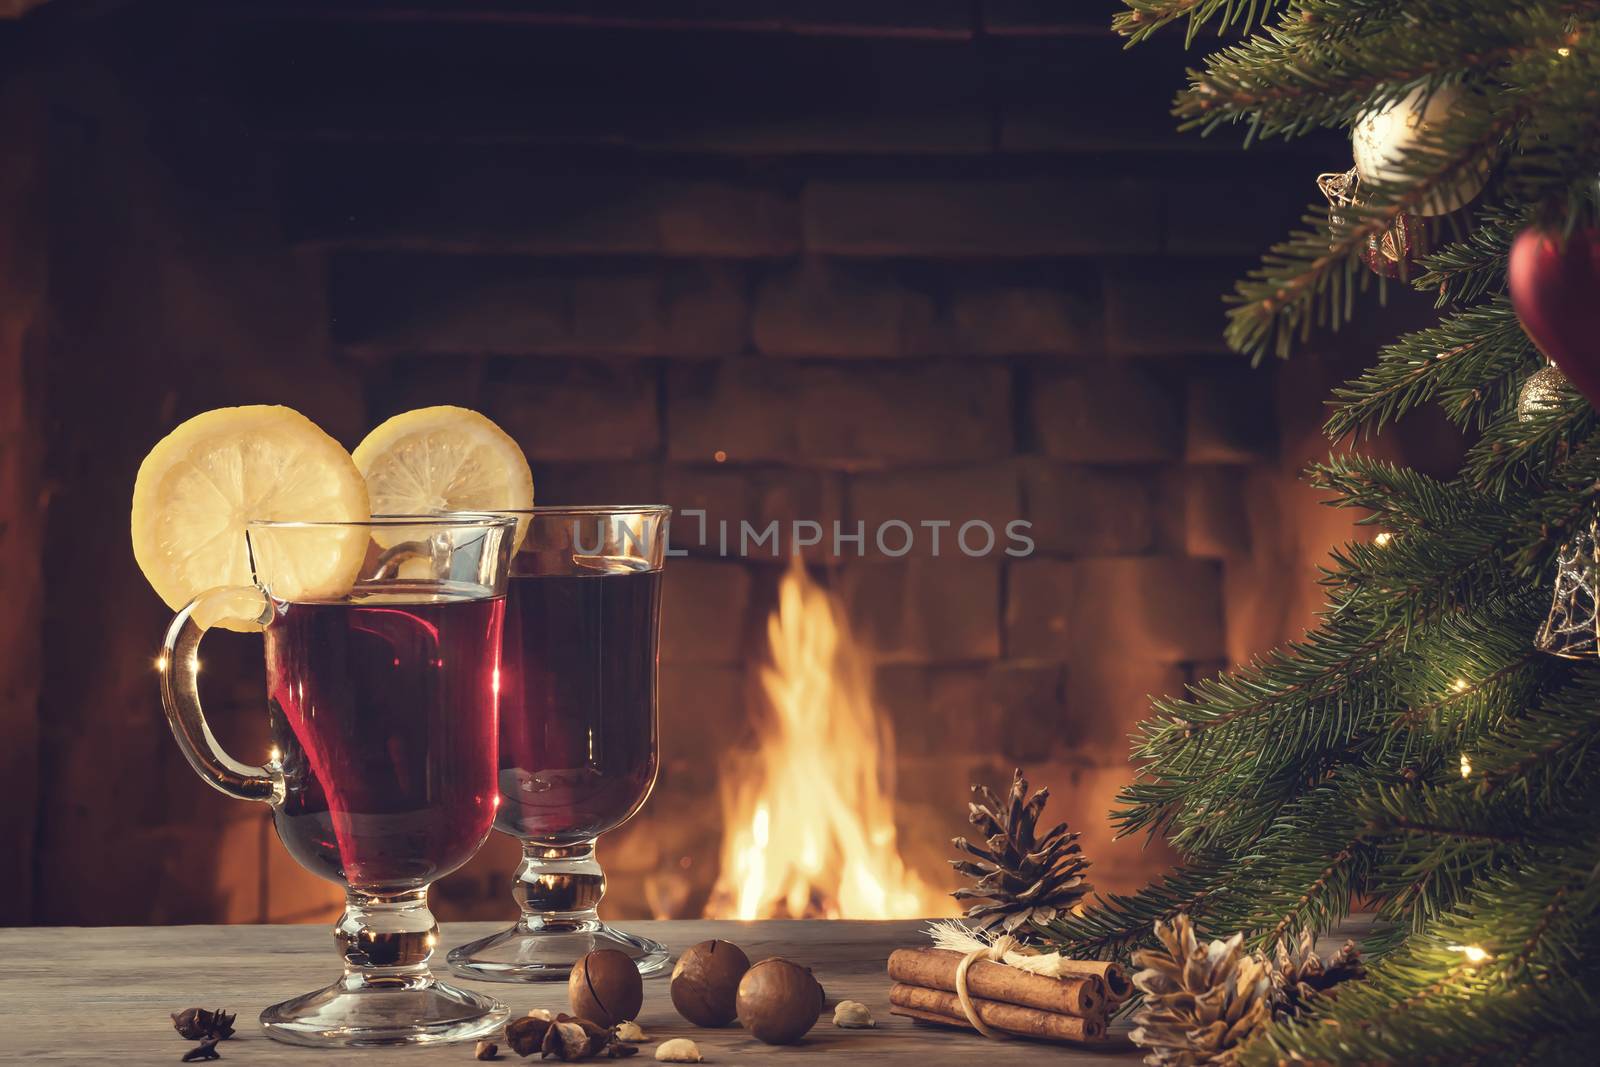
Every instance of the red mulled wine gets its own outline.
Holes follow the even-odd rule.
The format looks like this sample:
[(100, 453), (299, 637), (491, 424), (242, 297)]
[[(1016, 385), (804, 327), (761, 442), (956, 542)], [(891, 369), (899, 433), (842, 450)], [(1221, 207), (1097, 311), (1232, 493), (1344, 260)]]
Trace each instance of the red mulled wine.
[(500, 804), (495, 828), (517, 837), (555, 845), (587, 841), (627, 820), (647, 798), (657, 771), (656, 702), (656, 642), (660, 597), (660, 570), (604, 569), (592, 573), (512, 576), (509, 581), (502, 667), (500, 755)]
[(464, 864), (483, 843), (495, 818), (496, 678), (504, 598), (461, 599), (433, 585), (397, 582), (388, 588), (336, 602), (285, 603), (265, 633), (270, 715), (288, 792), (274, 813), (278, 835), (296, 859), (315, 874), (371, 892), (393, 892), (423, 886)]

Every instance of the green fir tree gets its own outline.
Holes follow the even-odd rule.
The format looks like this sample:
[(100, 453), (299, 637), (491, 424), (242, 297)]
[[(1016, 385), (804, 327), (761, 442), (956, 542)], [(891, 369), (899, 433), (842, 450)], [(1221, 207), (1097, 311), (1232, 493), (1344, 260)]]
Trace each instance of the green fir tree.
[[(1383, 284), (1358, 258), (1366, 242), (1445, 191), (1489, 175), (1469, 207), (1432, 221), (1434, 250), (1397, 282), (1437, 296), (1439, 323), (1384, 346), (1369, 369), (1335, 393), (1327, 426), (1334, 453), (1308, 477), (1389, 536), (1337, 549), (1323, 573), (1329, 605), (1306, 638), (1156, 705), (1134, 743), (1140, 772), (1113, 814), (1121, 833), (1166, 832), (1184, 860), (1168, 878), (1132, 896), (1100, 899), (1085, 914), (1051, 922), (1043, 933), (1077, 956), (1113, 956), (1150, 942), (1152, 922), (1185, 913), (1210, 937), (1241, 931), (1257, 948), (1330, 927), (1358, 905), (1378, 908), (1378, 932), (1366, 945), (1371, 974), (1300, 1018), (1270, 1026), (1247, 1046), (1241, 1063), (1593, 1063), (1600, 1059), (1600, 659), (1557, 659), (1533, 646), (1549, 605), (1558, 547), (1592, 522), (1600, 503), (1600, 441), (1594, 408), (1572, 388), (1527, 420), (1517, 414), (1519, 387), (1545, 364), (1516, 317), (1506, 288), (1509, 247), (1530, 226), (1565, 235), (1595, 225), (1600, 158), (1600, 3), (1587, 0), (1127, 0), (1113, 25), (1133, 44), (1166, 29), (1222, 34), (1174, 108), (1185, 129), (1221, 134), (1242, 125), (1245, 141), (1345, 128), (1415, 92), (1459, 97), (1446, 123), (1431, 125), (1388, 181), (1362, 183), (1363, 202), (1331, 220), (1322, 204), (1235, 289), (1226, 336), (1243, 355), (1287, 357), (1312, 330), (1330, 330), (1377, 301)], [(1446, 482), (1360, 455), (1360, 440), (1424, 405), (1438, 405), (1464, 434), (1465, 461)]]

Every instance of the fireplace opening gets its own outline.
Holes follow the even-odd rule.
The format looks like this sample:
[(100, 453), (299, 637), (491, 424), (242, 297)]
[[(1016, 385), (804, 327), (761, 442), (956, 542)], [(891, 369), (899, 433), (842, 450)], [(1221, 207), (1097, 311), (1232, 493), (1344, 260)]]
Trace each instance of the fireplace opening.
[[(1346, 144), (1316, 137), (1239, 154), (1170, 128), (1178, 41), (1126, 51), (1105, 28), (1113, 4), (767, 2), (760, 18), (685, 3), (649, 16), (636, 4), (50, 0), (1, 6), (0, 43), (0, 393), (0, 542), (13, 562), (0, 612), (5, 805), (0, 838), (26, 876), (0, 888), (0, 921), (58, 923), (329, 922), (342, 897), (286, 856), (261, 808), (211, 793), (186, 768), (163, 723), (151, 659), (170, 615), (137, 572), (124, 519), (140, 455), (184, 417), (225, 404), (288, 403), (351, 447), (375, 424), (408, 408), (451, 403), (484, 411), (523, 447), (541, 504), (665, 502), (673, 507), (674, 553), (663, 570), (659, 781), (639, 815), (601, 839), (606, 917), (948, 916), (971, 783), (1002, 787), (1019, 764), (1081, 836), (1097, 889), (1130, 892), (1169, 864), (1161, 840), (1116, 839), (1108, 813), (1135, 771), (1127, 742), (1149, 701), (1300, 632), (1321, 600), (1314, 566), (1353, 527), (1295, 478), (1324, 449), (1321, 400), (1373, 347), (1365, 335), (1255, 370), (1224, 349), (1222, 290), (1293, 224)], [(224, 743), (242, 756), (267, 757), (260, 638), (209, 636), (202, 694)], [(431, 891), (440, 920), (507, 920), (517, 843), (495, 834), (474, 860)], [(1411, 420), (1375, 451), (1426, 465), (1426, 428)], [(104, 894), (103, 870), (141, 872)]]

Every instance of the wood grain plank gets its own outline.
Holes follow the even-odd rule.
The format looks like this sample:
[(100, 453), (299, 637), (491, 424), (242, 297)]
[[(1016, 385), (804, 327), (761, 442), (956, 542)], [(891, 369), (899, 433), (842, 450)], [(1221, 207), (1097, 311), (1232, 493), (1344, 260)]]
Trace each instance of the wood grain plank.
[[(221, 1047), (226, 1061), (251, 1064), (389, 1062), (399, 1054), (376, 1050), (327, 1052), (290, 1047), (267, 1039), (255, 1026), (255, 1016), (267, 1005), (330, 981), (338, 968), (329, 930), (307, 926), (193, 926), (125, 928), (16, 928), (0, 930), (0, 1003), (5, 1005), (6, 1024), (0, 1028), (0, 1062), (112, 1062), (129, 1065), (176, 1063), (189, 1044), (174, 1033), (168, 1015), (187, 1006), (224, 1007), (239, 1014), (239, 1034)], [(664, 941), (675, 953), (705, 938), (720, 937), (741, 945), (753, 959), (785, 955), (815, 968), (831, 999), (857, 999), (869, 1005), (880, 1027), (872, 1031), (834, 1029), (829, 1011), (800, 1047), (763, 1046), (740, 1029), (701, 1030), (683, 1021), (671, 1008), (665, 979), (648, 981), (640, 1023), (655, 1041), (681, 1036), (695, 1039), (709, 1064), (781, 1057), (800, 1065), (809, 1056), (932, 1067), (983, 1062), (987, 1067), (1036, 1061), (1042, 1055), (1080, 1067), (1130, 1067), (1137, 1054), (1071, 1050), (1022, 1042), (991, 1042), (974, 1035), (920, 1026), (890, 1015), (885, 961), (892, 948), (925, 943), (919, 922), (702, 921), (638, 922), (626, 926)], [(565, 1009), (565, 984), (513, 986), (463, 982), (502, 999), (518, 1014), (535, 1007)], [(473, 1062), (470, 1045), (404, 1051), (404, 1062), (417, 1065)], [(493, 932), (494, 924), (464, 923), (442, 927), (443, 945), (453, 945)], [(638, 1062), (651, 1062), (652, 1044), (643, 1047)]]

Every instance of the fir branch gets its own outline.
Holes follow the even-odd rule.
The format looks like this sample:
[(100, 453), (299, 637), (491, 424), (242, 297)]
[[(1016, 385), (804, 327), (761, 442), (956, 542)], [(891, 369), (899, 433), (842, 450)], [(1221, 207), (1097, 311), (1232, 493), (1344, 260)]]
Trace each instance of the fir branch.
[(1169, 873), (1133, 895), (1098, 894), (1083, 915), (1067, 914), (1043, 925), (1043, 934), (1052, 945), (1073, 959), (1125, 959), (1134, 948), (1153, 942), (1152, 928), (1155, 921), (1169, 921), (1178, 914), (1187, 914), (1202, 924), (1209, 907), (1229, 892), (1229, 884), (1239, 865), (1233, 861), (1219, 863), (1215, 858), (1197, 857), (1192, 864)]
[(1308, 482), (1312, 487), (1337, 494), (1329, 503), (1333, 507), (1359, 509), (1370, 513), (1358, 521), (1364, 525), (1384, 525), (1393, 533), (1447, 530), (1482, 505), (1475, 495), (1460, 485), (1444, 483), (1415, 471), (1378, 458), (1352, 453), (1332, 456), (1326, 463), (1312, 465), (1308, 472)]
[(1372, 433), (1435, 397), (1445, 400), (1446, 413), (1459, 422), (1483, 406), (1484, 400), (1505, 396), (1533, 349), (1507, 298), (1500, 298), (1451, 316), (1436, 327), (1417, 331), (1380, 350), (1378, 364), (1334, 392), (1336, 406), (1323, 431), (1334, 441), (1357, 431)]
[(1480, 213), (1472, 230), (1461, 239), (1450, 243), (1425, 256), (1421, 261), (1422, 272), (1411, 282), (1416, 290), (1437, 292), (1436, 308), (1473, 302), (1487, 294), (1494, 294), (1503, 290), (1510, 246), (1515, 237), (1529, 222), (1523, 210), (1507, 204)]
[(1112, 31), (1129, 38), (1129, 44), (1136, 44), (1178, 20), (1187, 20), (1186, 43), (1190, 43), (1200, 30), (1213, 20), (1217, 20), (1219, 32), (1231, 27), (1243, 31), (1258, 23), (1274, 8), (1287, 0), (1122, 0), (1129, 10), (1113, 15)]
[[(1381, 27), (1362, 34), (1323, 33), (1327, 21), (1305, 23), (1298, 12), (1290, 12), (1271, 30), (1209, 56), (1203, 73), (1191, 72), (1191, 88), (1180, 97), (1174, 112), (1183, 121), (1179, 129), (1211, 130), (1225, 122), (1245, 121), (1250, 130), (1247, 142), (1269, 136), (1295, 137), (1319, 126), (1347, 126), (1363, 113), (1391, 105), (1419, 88), (1426, 95), (1470, 77), (1483, 78), (1523, 59), (1551, 56), (1568, 38), (1565, 19), (1543, 12), (1508, 8), (1490, 15), (1478, 7), (1474, 18), (1462, 19), (1462, 2), (1417, 3), (1415, 17), (1437, 19), (1433, 33), (1419, 35), (1412, 19), (1385, 19)], [(1301, 10), (1314, 13), (1315, 4)]]

